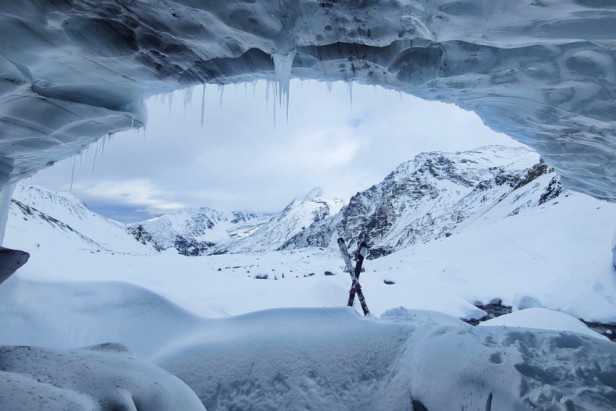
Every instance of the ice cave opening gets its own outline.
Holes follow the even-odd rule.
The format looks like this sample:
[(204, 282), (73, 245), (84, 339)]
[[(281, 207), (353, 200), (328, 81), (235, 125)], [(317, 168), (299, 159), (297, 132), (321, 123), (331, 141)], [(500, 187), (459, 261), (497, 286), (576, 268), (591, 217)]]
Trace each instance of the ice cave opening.
[(92, 210), (122, 222), (140, 221), (186, 207), (208, 206), (219, 209), (258, 212), (279, 212), (292, 198), (303, 196), (316, 186), (335, 198), (345, 199), (379, 182), (400, 164), (423, 152), (451, 152), (468, 150), (487, 145), (523, 146), (504, 134), (494, 132), (483, 124), (477, 115), (450, 104), (428, 101), (381, 87), (341, 82), (324, 82), (294, 79), (289, 83), (287, 94), (281, 102), (273, 82), (259, 81), (223, 86), (196, 86), (150, 98), (145, 103), (148, 114), (147, 126), (104, 137), (75, 156), (45, 169), (25, 181), (60, 191), (70, 191), (85, 201)]
[[(278, 122), (293, 121), (291, 78), (347, 83), (356, 108), (358, 84), (380, 87), (474, 111), (487, 126), (533, 148), (545, 162), (514, 181), (496, 172), (469, 197), (482, 212), (483, 188), (521, 188), (520, 193), (486, 210), (496, 217), (462, 233), (448, 231), (422, 250), (431, 258), (418, 258), (410, 248), (398, 255), (385, 248), (373, 263), (377, 275), (364, 277), (380, 319), (364, 318), (340, 306), (338, 296), (348, 290), (348, 276), (325, 275), (341, 260), (322, 250), (284, 254), (283, 261), (224, 255), (207, 260), (207, 287), (203, 282), (203, 261), (163, 252), (149, 258), (118, 252), (104, 239), (144, 251), (121, 227), (98, 219), (69, 198), (37, 191), (53, 209), (52, 197), (74, 205), (84, 220), (65, 214), (81, 230), (23, 204), (15, 204), (14, 248), (41, 250), (17, 275), (5, 280), (28, 257), (0, 247), (0, 307), (3, 344), (0, 348), (0, 406), (16, 410), (42, 408), (56, 402), (56, 409), (213, 409), (500, 409), (614, 409), (616, 356), (614, 344), (579, 322), (579, 318), (612, 319), (616, 286), (607, 237), (613, 233), (612, 202), (616, 201), (616, 5), (610, 0), (378, 1), (265, 0), (255, 1), (136, 0), (91, 2), (26, 0), (0, 2), (0, 237), (5, 230), (14, 183), (84, 150), (103, 136), (146, 125), (145, 99), (196, 85), (193, 100), (204, 99), (198, 88), (266, 80)], [(476, 316), (499, 295), (521, 310), (503, 322), (475, 328), (458, 319)], [(556, 199), (533, 190), (536, 176), (555, 194), (547, 164), (556, 170), (564, 188), (592, 196)], [(280, 270), (292, 260), (295, 275), (269, 281), (254, 269)], [(444, 219), (456, 223), (469, 215), (463, 212), (444, 214)], [(262, 310), (275, 302), (286, 308), (304, 301), (305, 308)], [(536, 208), (526, 215), (520, 201), (532, 197)], [(207, 105), (201, 105), (196, 122), (206, 126)], [(37, 240), (20, 228), (37, 223)], [(121, 344), (107, 343), (109, 339), (121, 342), (148, 360), (139, 360)], [(429, 227), (436, 220), (429, 214), (423, 221)], [(257, 289), (267, 298), (253, 299)]]

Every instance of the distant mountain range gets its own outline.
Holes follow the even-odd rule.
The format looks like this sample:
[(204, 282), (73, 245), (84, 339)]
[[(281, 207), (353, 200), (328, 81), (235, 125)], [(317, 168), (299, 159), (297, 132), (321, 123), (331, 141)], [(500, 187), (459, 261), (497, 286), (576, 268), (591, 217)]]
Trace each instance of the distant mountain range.
[[(564, 191), (554, 170), (544, 164), (534, 152), (521, 148), (486, 146), (471, 151), (452, 153), (433, 152), (423, 153), (399, 166), (380, 183), (354, 195), (346, 205), (340, 200), (324, 198), (322, 191), (316, 188), (306, 196), (294, 200), (278, 214), (260, 214), (241, 212), (225, 212), (205, 207), (184, 209), (179, 212), (126, 226), (95, 214), (72, 195), (61, 194), (35, 187), (18, 186), (11, 207), (11, 216), (50, 226), (98, 251), (144, 254), (175, 248), (178, 253), (190, 256), (227, 253), (240, 253), (311, 247), (333, 247), (339, 235), (353, 243), (366, 239), (370, 247), (370, 257), (375, 258), (415, 244), (453, 235), (481, 218), (504, 218), (541, 205), (562, 195)], [(498, 204), (499, 214), (489, 213)]]
[(166, 215), (135, 224), (128, 225), (128, 230), (141, 243), (152, 246), (158, 250), (173, 248), (177, 249), (179, 253), (189, 256), (194, 256), (213, 253), (217, 245), (229, 243), (250, 236), (273, 217), (272, 215), (237, 212), (227, 212), (216, 210), (206, 207), (187, 208), (170, 215)]

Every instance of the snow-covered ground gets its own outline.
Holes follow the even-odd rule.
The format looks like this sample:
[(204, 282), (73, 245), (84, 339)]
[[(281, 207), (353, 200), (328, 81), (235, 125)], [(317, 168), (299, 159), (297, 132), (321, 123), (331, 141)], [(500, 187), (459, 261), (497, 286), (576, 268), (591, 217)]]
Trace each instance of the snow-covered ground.
[[(361, 279), (371, 311), (377, 316), (394, 307), (439, 311), (460, 318), (471, 318), (483, 315), (473, 304), (479, 302), (485, 304), (497, 298), (517, 309), (538, 306), (562, 311), (587, 321), (616, 322), (616, 282), (611, 256), (611, 245), (616, 219), (616, 206), (577, 194), (567, 194), (537, 207), (523, 210), (516, 215), (509, 215), (511, 208), (506, 198), (447, 237), (401, 250), (385, 257), (367, 261)], [(326, 248), (190, 257), (180, 255), (172, 249), (160, 253), (144, 252), (145, 247), (122, 254), (110, 245), (108, 250), (96, 248), (80, 236), (46, 220), (26, 221), (22, 218), (11, 218), (5, 246), (31, 252), (29, 263), (19, 271), (13, 280), (31, 282), (118, 281), (143, 287), (198, 315), (210, 318), (223, 317), (276, 307), (337, 307), (344, 303), (350, 280), (337, 250)], [(118, 244), (132, 239), (127, 233)], [(92, 235), (99, 244), (105, 241)]]
[[(366, 262), (361, 281), (373, 318), (363, 318), (344, 306), (350, 281), (336, 249), (315, 249), (187, 257), (170, 250), (160, 253), (116, 252), (110, 244), (103, 250), (54, 221), (14, 218), (9, 221), (5, 246), (31, 251), (30, 261), (0, 287), (0, 345), (46, 346), (52, 357), (76, 348), (114, 341), (166, 369), (189, 384), (209, 410), (222, 409), (412, 409), (444, 410), (453, 408), (507, 410), (530, 409), (616, 409), (616, 346), (575, 319), (616, 323), (616, 282), (611, 257), (612, 230), (616, 225), (616, 206), (577, 194), (569, 194), (511, 215), (507, 198), (448, 236)], [(497, 297), (515, 311), (477, 328), (463, 323), (458, 318), (478, 318), (485, 314), (473, 304), (490, 302)], [(78, 374), (84, 365), (72, 363), (68, 370)], [(8, 388), (1, 388), (0, 400), (6, 403)], [(29, 374), (35, 382), (45, 370)]]

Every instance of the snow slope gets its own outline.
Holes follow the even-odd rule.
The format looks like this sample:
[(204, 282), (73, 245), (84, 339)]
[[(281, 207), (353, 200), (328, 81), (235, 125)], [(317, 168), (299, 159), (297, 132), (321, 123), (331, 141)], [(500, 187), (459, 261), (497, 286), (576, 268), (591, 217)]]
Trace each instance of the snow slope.
[(153, 248), (139, 243), (127, 233), (124, 225), (101, 216), (89, 210), (85, 204), (71, 194), (54, 192), (41, 187), (29, 186), (17, 184), (9, 210), (12, 230), (20, 232), (20, 237), (26, 241), (21, 245), (22, 249), (34, 250), (41, 247), (84, 249), (90, 252), (112, 254), (150, 255), (156, 252)]

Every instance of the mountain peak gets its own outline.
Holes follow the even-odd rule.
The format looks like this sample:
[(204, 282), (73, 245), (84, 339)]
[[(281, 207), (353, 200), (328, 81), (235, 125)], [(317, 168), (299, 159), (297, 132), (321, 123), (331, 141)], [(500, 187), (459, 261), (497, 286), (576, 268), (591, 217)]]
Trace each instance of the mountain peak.
[(323, 197), (323, 191), (321, 187), (315, 187), (304, 197), (304, 201), (312, 201), (319, 198)]

